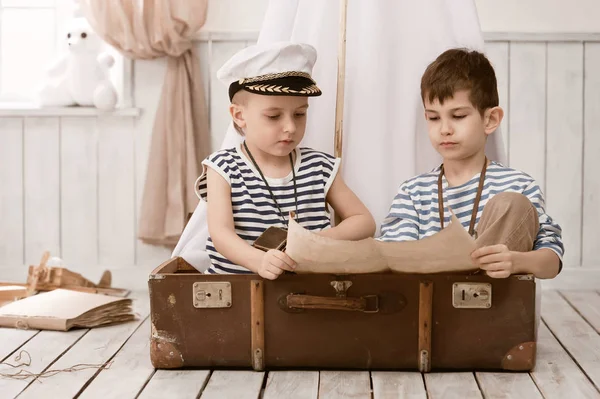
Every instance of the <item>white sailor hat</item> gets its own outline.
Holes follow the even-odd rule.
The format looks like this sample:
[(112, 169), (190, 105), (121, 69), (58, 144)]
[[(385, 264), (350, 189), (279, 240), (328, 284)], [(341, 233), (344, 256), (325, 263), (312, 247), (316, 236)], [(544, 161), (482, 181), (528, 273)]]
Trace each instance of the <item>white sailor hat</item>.
[(311, 76), (312, 69), (316, 61), (317, 55), (315, 48), (309, 44), (285, 42), (275, 42), (261, 45), (256, 44), (245, 48), (237, 53), (226, 62), (217, 72), (217, 78), (229, 88), (229, 95), (230, 101), (239, 90), (245, 90), (249, 92), (266, 95), (305, 96), (321, 96), (321, 91)]

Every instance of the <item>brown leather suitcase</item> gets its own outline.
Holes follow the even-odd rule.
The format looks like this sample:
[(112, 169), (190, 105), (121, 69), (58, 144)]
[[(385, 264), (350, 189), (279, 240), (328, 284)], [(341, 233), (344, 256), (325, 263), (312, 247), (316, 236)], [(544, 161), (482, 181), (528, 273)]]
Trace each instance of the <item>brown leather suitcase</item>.
[(500, 370), (529, 371), (535, 366), (537, 327), (539, 320), (539, 291), (532, 275), (516, 275), (506, 279), (493, 279), (480, 274), (372, 274), (338, 275), (316, 274), (307, 275), (285, 274), (274, 281), (265, 280), (256, 275), (207, 275), (199, 273), (181, 258), (174, 258), (157, 267), (149, 277), (151, 313), (151, 361), (157, 369), (190, 368), (252, 368), (256, 370), (301, 369), (417, 370), (425, 372), (436, 370)]

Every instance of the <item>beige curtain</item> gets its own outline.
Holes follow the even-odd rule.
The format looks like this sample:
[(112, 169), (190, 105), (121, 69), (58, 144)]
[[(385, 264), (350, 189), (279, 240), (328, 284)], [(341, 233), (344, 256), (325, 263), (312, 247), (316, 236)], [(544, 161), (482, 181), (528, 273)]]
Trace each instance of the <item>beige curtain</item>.
[(168, 56), (168, 66), (154, 124), (146, 177), (139, 219), (138, 238), (151, 244), (172, 246), (176, 244), (185, 225), (187, 215), (195, 210), (198, 201), (193, 189), (195, 180), (199, 174), (200, 162), (210, 153), (210, 140), (206, 107), (198, 57), (192, 43), (192, 38), (205, 22), (207, 9), (207, 0), (79, 0), (82, 11), (94, 29), (103, 39), (127, 57), (133, 59), (151, 59)]

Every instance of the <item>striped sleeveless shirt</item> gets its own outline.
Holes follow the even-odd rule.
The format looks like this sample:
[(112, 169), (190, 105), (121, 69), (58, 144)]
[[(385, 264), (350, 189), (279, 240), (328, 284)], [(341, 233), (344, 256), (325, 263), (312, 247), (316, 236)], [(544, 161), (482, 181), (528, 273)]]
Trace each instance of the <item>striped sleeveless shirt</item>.
[[(270, 226), (285, 228), (276, 205), (273, 201), (267, 188), (253, 164), (242, 151), (241, 144), (236, 147), (215, 152), (202, 162), (204, 171), (195, 184), (197, 193), (202, 200), (207, 199), (207, 183), (206, 174), (208, 166), (221, 175), (230, 185), (235, 233), (250, 245)], [(331, 226), (330, 215), (325, 198), (339, 169), (340, 159), (319, 151), (308, 148), (296, 148), (295, 172), (298, 195), (298, 223), (310, 231), (319, 231)], [(265, 176), (287, 221), (290, 211), (296, 211), (292, 172), (288, 176), (281, 178), (270, 178)], [(212, 264), (206, 272), (212, 274), (252, 273), (251, 271), (230, 261), (217, 251), (209, 234), (206, 244), (206, 249)]]

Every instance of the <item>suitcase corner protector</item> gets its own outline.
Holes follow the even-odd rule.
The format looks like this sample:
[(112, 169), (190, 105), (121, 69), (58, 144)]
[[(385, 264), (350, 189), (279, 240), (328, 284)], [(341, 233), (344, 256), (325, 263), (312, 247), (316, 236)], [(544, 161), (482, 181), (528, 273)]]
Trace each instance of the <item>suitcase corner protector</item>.
[(517, 345), (510, 349), (504, 357), (502, 361), (502, 369), (509, 371), (529, 371), (533, 369), (535, 365), (536, 355), (536, 342), (524, 342)]
[(174, 369), (184, 367), (184, 359), (182, 354), (176, 344), (176, 340), (162, 334), (152, 326), (152, 334), (150, 338), (150, 358), (153, 366), (158, 369)]

